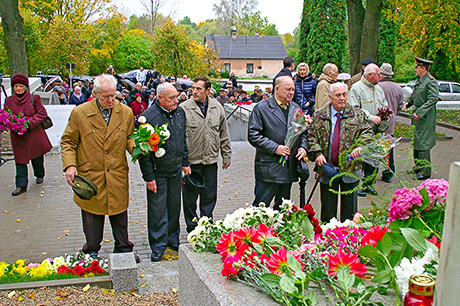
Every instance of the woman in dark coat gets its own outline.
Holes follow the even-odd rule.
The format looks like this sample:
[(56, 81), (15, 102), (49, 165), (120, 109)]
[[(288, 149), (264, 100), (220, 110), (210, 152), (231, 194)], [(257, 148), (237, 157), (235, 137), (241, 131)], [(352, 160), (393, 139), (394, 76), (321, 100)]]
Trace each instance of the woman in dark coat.
[(69, 100), (69, 104), (79, 105), (85, 102), (87, 102), (87, 99), (85, 95), (81, 92), (81, 88), (78, 86), (76, 86), (73, 93), (70, 97)]
[(10, 133), (11, 140), (16, 166), (16, 176), (15, 180), (16, 188), (12, 193), (13, 197), (26, 192), (28, 184), (28, 163), (31, 161), (37, 184), (42, 184), (45, 175), (44, 160), (44, 155), (51, 150), (52, 146), (45, 131), (41, 126), (41, 122), (47, 117), (47, 113), (42, 103), (39, 95), (33, 95), (28, 91), (29, 85), (28, 79), (25, 75), (17, 74), (12, 77), (12, 85), (14, 94), (5, 99), (5, 108), (10, 110), (17, 115), (22, 111), (28, 118), (29, 127), (23, 135), (19, 135), (13, 132)]
[(295, 81), (295, 93), (294, 100), (301, 108), (303, 112), (312, 115), (314, 110), (315, 98), (317, 84), (312, 75), (309, 71), (309, 66), (305, 63), (300, 63), (297, 68), (297, 73)]

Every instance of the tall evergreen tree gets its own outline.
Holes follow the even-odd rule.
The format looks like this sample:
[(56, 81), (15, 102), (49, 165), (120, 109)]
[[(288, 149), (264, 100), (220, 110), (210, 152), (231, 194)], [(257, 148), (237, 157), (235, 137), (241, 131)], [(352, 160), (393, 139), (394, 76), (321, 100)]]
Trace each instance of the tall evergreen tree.
[(347, 55), (346, 45), (347, 37), (345, 25), (346, 19), (346, 7), (344, 1), (316, 0), (304, 0), (304, 4), (300, 29), (299, 52), (297, 63), (306, 62), (310, 67), (310, 71), (319, 74), (326, 63), (331, 62), (336, 64), (340, 71), (349, 67), (344, 67), (344, 60)]
[(378, 60), (376, 59), (379, 64), (386, 63), (390, 63), (394, 68), (396, 65), (396, 55), (395, 50), (397, 41), (398, 33), (399, 28), (395, 21), (390, 18), (393, 8), (389, 7), (389, 5), (385, 0), (384, 4), (385, 8), (382, 12), (380, 23), (379, 35), (379, 39)]

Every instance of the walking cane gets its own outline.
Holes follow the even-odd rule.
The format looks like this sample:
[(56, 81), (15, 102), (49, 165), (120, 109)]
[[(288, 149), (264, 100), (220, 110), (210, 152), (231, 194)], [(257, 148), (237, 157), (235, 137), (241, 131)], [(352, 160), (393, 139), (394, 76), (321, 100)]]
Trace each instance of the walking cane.
[[(306, 203), (310, 203), (310, 201), (314, 193), (320, 179), (323, 173), (323, 170), (321, 170), (320, 173), (319, 173), (312, 190)], [(301, 203), (301, 207), (304, 208), (302, 207), (306, 204), (305, 203)]]

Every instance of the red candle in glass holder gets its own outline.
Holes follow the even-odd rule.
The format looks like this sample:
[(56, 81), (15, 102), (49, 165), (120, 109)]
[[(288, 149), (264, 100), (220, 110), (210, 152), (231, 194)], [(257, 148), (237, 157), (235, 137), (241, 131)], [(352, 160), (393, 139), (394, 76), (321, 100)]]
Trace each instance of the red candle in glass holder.
[(433, 306), (433, 298), (436, 281), (432, 277), (425, 275), (412, 275), (409, 280), (409, 291), (406, 295), (404, 299), (404, 306)]

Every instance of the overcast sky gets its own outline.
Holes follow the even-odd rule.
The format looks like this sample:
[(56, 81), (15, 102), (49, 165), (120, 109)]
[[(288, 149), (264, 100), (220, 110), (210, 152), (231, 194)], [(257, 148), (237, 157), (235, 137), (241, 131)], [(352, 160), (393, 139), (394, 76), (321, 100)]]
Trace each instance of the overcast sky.
[[(260, 10), (263, 17), (267, 17), (270, 22), (276, 25), (277, 30), (280, 34), (293, 33), (294, 29), (300, 24), (303, 0), (259, 0), (258, 10)], [(192, 22), (196, 23), (215, 18), (213, 10), (213, 4), (220, 3), (220, 0), (167, 0), (166, 3), (159, 11), (164, 15), (170, 15), (176, 21), (181, 20), (184, 16), (189, 16)], [(121, 12), (128, 17), (134, 14), (141, 16), (144, 12), (144, 8), (139, 0), (113, 0)]]

